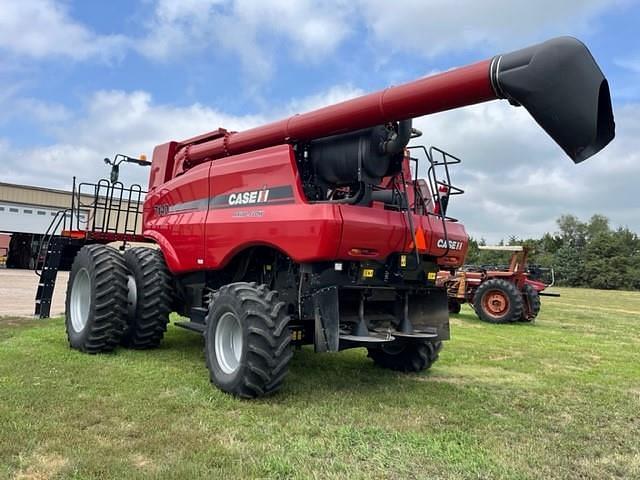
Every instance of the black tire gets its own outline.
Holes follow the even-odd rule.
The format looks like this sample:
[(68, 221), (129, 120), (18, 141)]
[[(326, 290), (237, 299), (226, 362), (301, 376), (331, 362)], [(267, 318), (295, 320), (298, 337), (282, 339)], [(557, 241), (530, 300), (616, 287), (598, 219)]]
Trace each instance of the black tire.
[[(211, 382), (224, 391), (243, 398), (253, 398), (273, 393), (279, 390), (288, 371), (288, 365), (293, 355), (290, 332), (288, 325), (290, 320), (285, 302), (279, 301), (277, 292), (270, 290), (264, 285), (240, 282), (224, 286), (213, 295), (206, 320), (205, 339), (205, 354)], [(235, 324), (234, 328), (240, 333), (242, 341), (241, 346), (232, 347), (233, 354), (231, 363), (237, 362), (233, 369), (220, 358), (227, 358), (222, 347), (218, 353), (218, 344), (227, 345), (224, 341), (224, 324)]]
[[(521, 292), (518, 289), (515, 284), (503, 279), (489, 279), (481, 284), (476, 291), (474, 298), (474, 308), (480, 319), (490, 323), (501, 324), (519, 321), (523, 315), (524, 309), (524, 304)], [(499, 300), (491, 301), (492, 298), (496, 298)]]
[(373, 360), (375, 364), (383, 368), (404, 372), (417, 372), (428, 369), (437, 361), (442, 345), (441, 341), (435, 342), (408, 342), (395, 345), (372, 348), (368, 348), (368, 356)]
[(155, 249), (143, 247), (134, 247), (124, 252), (124, 260), (129, 272), (128, 287), (128, 301), (127, 322), (128, 326), (122, 338), (122, 344), (130, 348), (141, 349), (155, 348), (159, 345), (166, 330), (172, 308), (171, 283), (171, 275), (168, 270), (161, 251)]
[(540, 296), (537, 290), (530, 285), (525, 283), (523, 290), (523, 297), (526, 304), (528, 308), (523, 309), (523, 313), (520, 320), (523, 322), (533, 322), (539, 314), (541, 307), (541, 303)]
[(111, 351), (119, 344), (126, 327), (127, 297), (127, 271), (122, 255), (116, 250), (105, 245), (95, 244), (82, 247), (75, 258), (71, 270), (67, 287), (65, 324), (69, 343), (72, 348), (91, 354)]
[(449, 297), (448, 304), (449, 313), (454, 314), (459, 314), (461, 310), (461, 303), (457, 300)]

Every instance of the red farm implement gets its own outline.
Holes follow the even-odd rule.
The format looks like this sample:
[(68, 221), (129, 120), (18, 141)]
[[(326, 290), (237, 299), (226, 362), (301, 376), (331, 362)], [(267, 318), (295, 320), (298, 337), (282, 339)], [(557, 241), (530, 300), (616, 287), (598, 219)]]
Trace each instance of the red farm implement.
[(521, 246), (481, 246), (480, 249), (511, 252), (510, 262), (507, 268), (483, 267), (465, 267), (453, 272), (441, 270), (438, 275), (438, 283), (446, 288), (449, 300), (449, 312), (458, 314), (462, 303), (469, 303), (481, 319), (490, 323), (533, 322), (541, 309), (540, 295), (559, 296), (555, 294), (542, 292), (553, 283), (553, 272), (551, 268), (552, 279), (550, 283), (545, 283), (538, 278), (531, 278), (528, 262), (528, 248)]

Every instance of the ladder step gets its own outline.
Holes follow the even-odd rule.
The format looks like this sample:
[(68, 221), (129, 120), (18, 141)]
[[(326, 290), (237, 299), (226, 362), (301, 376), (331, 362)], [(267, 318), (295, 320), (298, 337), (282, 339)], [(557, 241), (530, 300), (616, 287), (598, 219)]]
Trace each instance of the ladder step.
[(174, 324), (181, 328), (182, 328), (200, 333), (203, 334), (206, 327), (204, 324), (193, 322), (178, 322)]
[(340, 341), (348, 342), (352, 343), (373, 344), (388, 343), (394, 341), (396, 337), (390, 336), (392, 335), (381, 334), (374, 332), (370, 332), (369, 336), (353, 335), (348, 335), (344, 334), (339, 336)]

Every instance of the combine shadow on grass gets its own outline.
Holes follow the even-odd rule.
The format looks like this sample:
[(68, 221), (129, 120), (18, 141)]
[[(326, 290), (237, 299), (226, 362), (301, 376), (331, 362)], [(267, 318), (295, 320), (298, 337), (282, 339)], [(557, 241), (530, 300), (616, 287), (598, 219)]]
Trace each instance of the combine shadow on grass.
[[(348, 401), (355, 407), (368, 405), (373, 397), (379, 406), (391, 406), (414, 404), (418, 397), (423, 405), (430, 398), (435, 403), (456, 403), (461, 397), (477, 396), (477, 384), (469, 377), (451, 376), (447, 373), (452, 364), (454, 353), (447, 348), (449, 342), (445, 342), (440, 358), (431, 369), (417, 373), (405, 373), (388, 370), (377, 366), (368, 358), (366, 349), (360, 348), (333, 353), (314, 353), (312, 345), (295, 350), (288, 375), (281, 391), (274, 395), (252, 401), (277, 406), (299, 405), (314, 408), (325, 403)], [(213, 389), (214, 395), (227, 395), (209, 384), (204, 355), (204, 341), (201, 335), (170, 325), (165, 339), (158, 349), (139, 351), (128, 351), (120, 349), (118, 354), (128, 355), (157, 364), (171, 362), (177, 376), (199, 374), (204, 381), (198, 383), (207, 389)], [(496, 379), (495, 375), (478, 383), (485, 386), (495, 378), (494, 393), (504, 389), (507, 397), (510, 387), (507, 381)], [(465, 319), (471, 322), (486, 325), (469, 313)]]

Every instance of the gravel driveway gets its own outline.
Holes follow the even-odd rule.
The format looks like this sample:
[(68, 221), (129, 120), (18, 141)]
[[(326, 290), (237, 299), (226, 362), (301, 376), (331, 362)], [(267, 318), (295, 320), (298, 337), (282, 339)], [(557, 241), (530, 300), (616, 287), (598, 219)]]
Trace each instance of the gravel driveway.
[[(19, 270), (0, 268), (0, 316), (32, 316), (34, 312), (34, 301), (39, 279), (32, 270)], [(54, 293), (53, 302), (51, 310), (51, 316), (58, 316), (64, 314), (64, 307), (66, 287), (68, 278), (68, 272), (59, 272)]]

